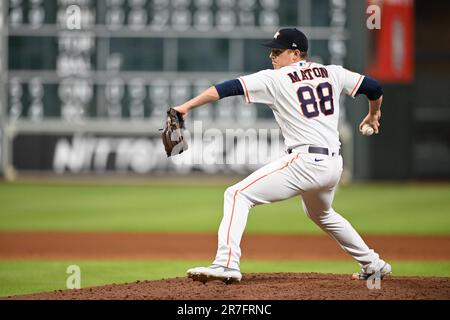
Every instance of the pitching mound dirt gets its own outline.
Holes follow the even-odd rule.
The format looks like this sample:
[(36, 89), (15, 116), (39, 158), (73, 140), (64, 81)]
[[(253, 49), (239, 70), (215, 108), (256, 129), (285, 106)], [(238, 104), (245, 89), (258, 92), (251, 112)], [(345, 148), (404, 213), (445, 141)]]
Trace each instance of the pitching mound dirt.
[(300, 300), (312, 299), (317, 300), (329, 299), (364, 300), (383, 299), (387, 300), (450, 299), (450, 278), (425, 277), (389, 277), (381, 281), (380, 289), (368, 289), (366, 281), (351, 280), (349, 275), (322, 274), (310, 273), (266, 273), (264, 274), (244, 274), (242, 282), (238, 284), (227, 285), (219, 281), (215, 281), (204, 284), (185, 278), (178, 278), (155, 281), (145, 281), (116, 285), (117, 284), (74, 290), (68, 290), (9, 297), (9, 299), (18, 299), (33, 300), (38, 299), (67, 300), (71, 299), (92, 300), (102, 299), (115, 300), (131, 299), (136, 300), (146, 299), (157, 300)]

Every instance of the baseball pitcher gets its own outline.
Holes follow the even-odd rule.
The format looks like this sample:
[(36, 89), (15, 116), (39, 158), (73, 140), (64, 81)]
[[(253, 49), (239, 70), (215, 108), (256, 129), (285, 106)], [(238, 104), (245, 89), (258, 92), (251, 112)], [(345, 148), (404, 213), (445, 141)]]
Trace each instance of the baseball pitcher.
[(231, 96), (242, 95), (247, 103), (263, 103), (270, 107), (281, 130), (287, 150), (286, 154), (277, 160), (264, 166), (225, 191), (223, 215), (218, 234), (218, 245), (217, 254), (211, 266), (193, 268), (186, 271), (189, 277), (197, 281), (221, 280), (230, 283), (241, 281), (240, 262), (241, 251), (240, 244), (250, 210), (253, 206), (279, 201), (300, 195), (305, 213), (321, 228), (335, 239), (341, 247), (359, 263), (362, 269), (352, 277), (358, 279), (366, 279), (375, 274), (383, 277), (391, 272), (391, 266), (380, 258), (374, 250), (370, 249), (350, 223), (332, 208), (333, 199), (343, 168), (338, 129), (338, 122), (340, 109), (339, 100), (341, 92), (353, 97), (359, 94), (365, 94), (369, 101), (369, 110), (358, 129), (369, 126), (378, 134), (380, 124), (382, 97), (382, 89), (378, 82), (368, 77), (348, 70), (339, 65), (324, 65), (307, 61), (308, 39), (302, 32), (294, 28), (286, 28), (278, 31), (270, 42), (263, 44), (271, 48), (270, 58), (272, 62), (273, 68), (224, 82), (211, 87), (192, 99), (174, 108), (185, 119), (191, 109)]

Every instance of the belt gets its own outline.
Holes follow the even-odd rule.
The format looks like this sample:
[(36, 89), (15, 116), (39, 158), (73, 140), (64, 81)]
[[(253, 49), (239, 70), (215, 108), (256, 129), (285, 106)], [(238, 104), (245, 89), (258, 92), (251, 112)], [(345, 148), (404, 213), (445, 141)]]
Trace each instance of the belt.
[[(308, 148), (304, 151), (306, 151), (309, 153), (319, 154), (330, 155), (329, 152), (328, 148), (311, 146), (303, 146)], [(291, 154), (294, 149), (300, 149), (297, 147), (291, 147), (293, 148), (288, 148), (287, 151), (288, 154)], [(331, 156), (335, 156), (336, 154), (337, 153), (333, 152), (332, 151)], [(339, 155), (341, 155), (341, 149), (339, 149), (338, 152)]]

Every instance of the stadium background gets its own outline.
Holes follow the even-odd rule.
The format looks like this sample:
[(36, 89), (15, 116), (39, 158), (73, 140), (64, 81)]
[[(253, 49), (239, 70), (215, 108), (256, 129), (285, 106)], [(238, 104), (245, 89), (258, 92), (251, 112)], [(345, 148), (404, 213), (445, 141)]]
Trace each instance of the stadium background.
[[(0, 5), (0, 169), (4, 180), (0, 185), (0, 235), (3, 240), (0, 250), (0, 295), (65, 288), (65, 267), (70, 263), (80, 264), (92, 274), (82, 285), (179, 276), (197, 261), (172, 260), (110, 261), (44, 259), (34, 252), (33, 261), (7, 252), (22, 233), (93, 232), (215, 233), (221, 216), (222, 194), (226, 187), (252, 171), (259, 165), (202, 165), (190, 163), (194, 150), (180, 156), (183, 161), (166, 159), (159, 135), (166, 107), (182, 102), (213, 83), (270, 67), (267, 50), (259, 44), (272, 36), (277, 28), (297, 25), (310, 39), (310, 59), (327, 64), (341, 64), (352, 70), (371, 75), (381, 81), (385, 92), (381, 134), (369, 138), (359, 135), (357, 125), (368, 110), (364, 97), (342, 99), (341, 131), (345, 163), (344, 184), (336, 200), (344, 215), (365, 235), (405, 235), (438, 236), (445, 251), (449, 252), (450, 218), (449, 188), (450, 168), (449, 45), (447, 20), (449, 4), (429, 5), (422, 1), (299, 0), (295, 1), (261, 0), (72, 0), (1, 0)], [(277, 129), (270, 111), (263, 106), (246, 106), (242, 98), (230, 98), (195, 111), (189, 120), (188, 130), (199, 120), (204, 128), (233, 129)], [(247, 230), (251, 234), (321, 234), (319, 230), (302, 216), (297, 201), (257, 208)], [(348, 261), (296, 261), (274, 267), (275, 262), (251, 261), (250, 270), (354, 272), (354, 264)], [(442, 257), (433, 261), (398, 262), (399, 274), (450, 276), (450, 260)], [(254, 146), (246, 144), (245, 135), (237, 135), (232, 144), (216, 150), (216, 154), (252, 153)], [(366, 23), (372, 13), (365, 10), (372, 4), (378, 4), (382, 11), (381, 29), (368, 30)], [(258, 137), (271, 146), (280, 136)], [(80, 29), (72, 19), (80, 14)]]

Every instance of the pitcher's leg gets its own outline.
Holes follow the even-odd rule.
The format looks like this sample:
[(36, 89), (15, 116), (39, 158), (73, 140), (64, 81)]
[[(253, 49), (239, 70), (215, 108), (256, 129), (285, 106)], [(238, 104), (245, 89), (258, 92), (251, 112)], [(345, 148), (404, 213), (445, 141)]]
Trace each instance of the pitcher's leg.
[(240, 182), (228, 188), (224, 195), (224, 211), (218, 234), (218, 248), (216, 257), (213, 264), (235, 269), (239, 269), (239, 265), (241, 253), (240, 244), (241, 240), (247, 221), (248, 215), (250, 208), (258, 204), (269, 203), (286, 199), (299, 194), (299, 189), (295, 187), (294, 178), (290, 173), (290, 165), (297, 159), (298, 155), (292, 155), (284, 157), (261, 168)]
[(374, 250), (370, 249), (358, 233), (348, 221), (334, 210), (331, 206), (334, 194), (334, 188), (322, 191), (310, 191), (302, 194), (302, 200), (305, 213), (320, 227), (337, 241), (339, 245), (357, 261), (363, 267), (373, 266), (376, 269), (381, 268), (384, 262)]
[(239, 191), (239, 185), (227, 188), (224, 194), (224, 203), (223, 216), (218, 233), (218, 247), (216, 257), (213, 263), (219, 265), (235, 269), (239, 269), (239, 262), (241, 253), (240, 244), (241, 240), (247, 221), (249, 210), (254, 205), (252, 201), (250, 201), (242, 191)]

